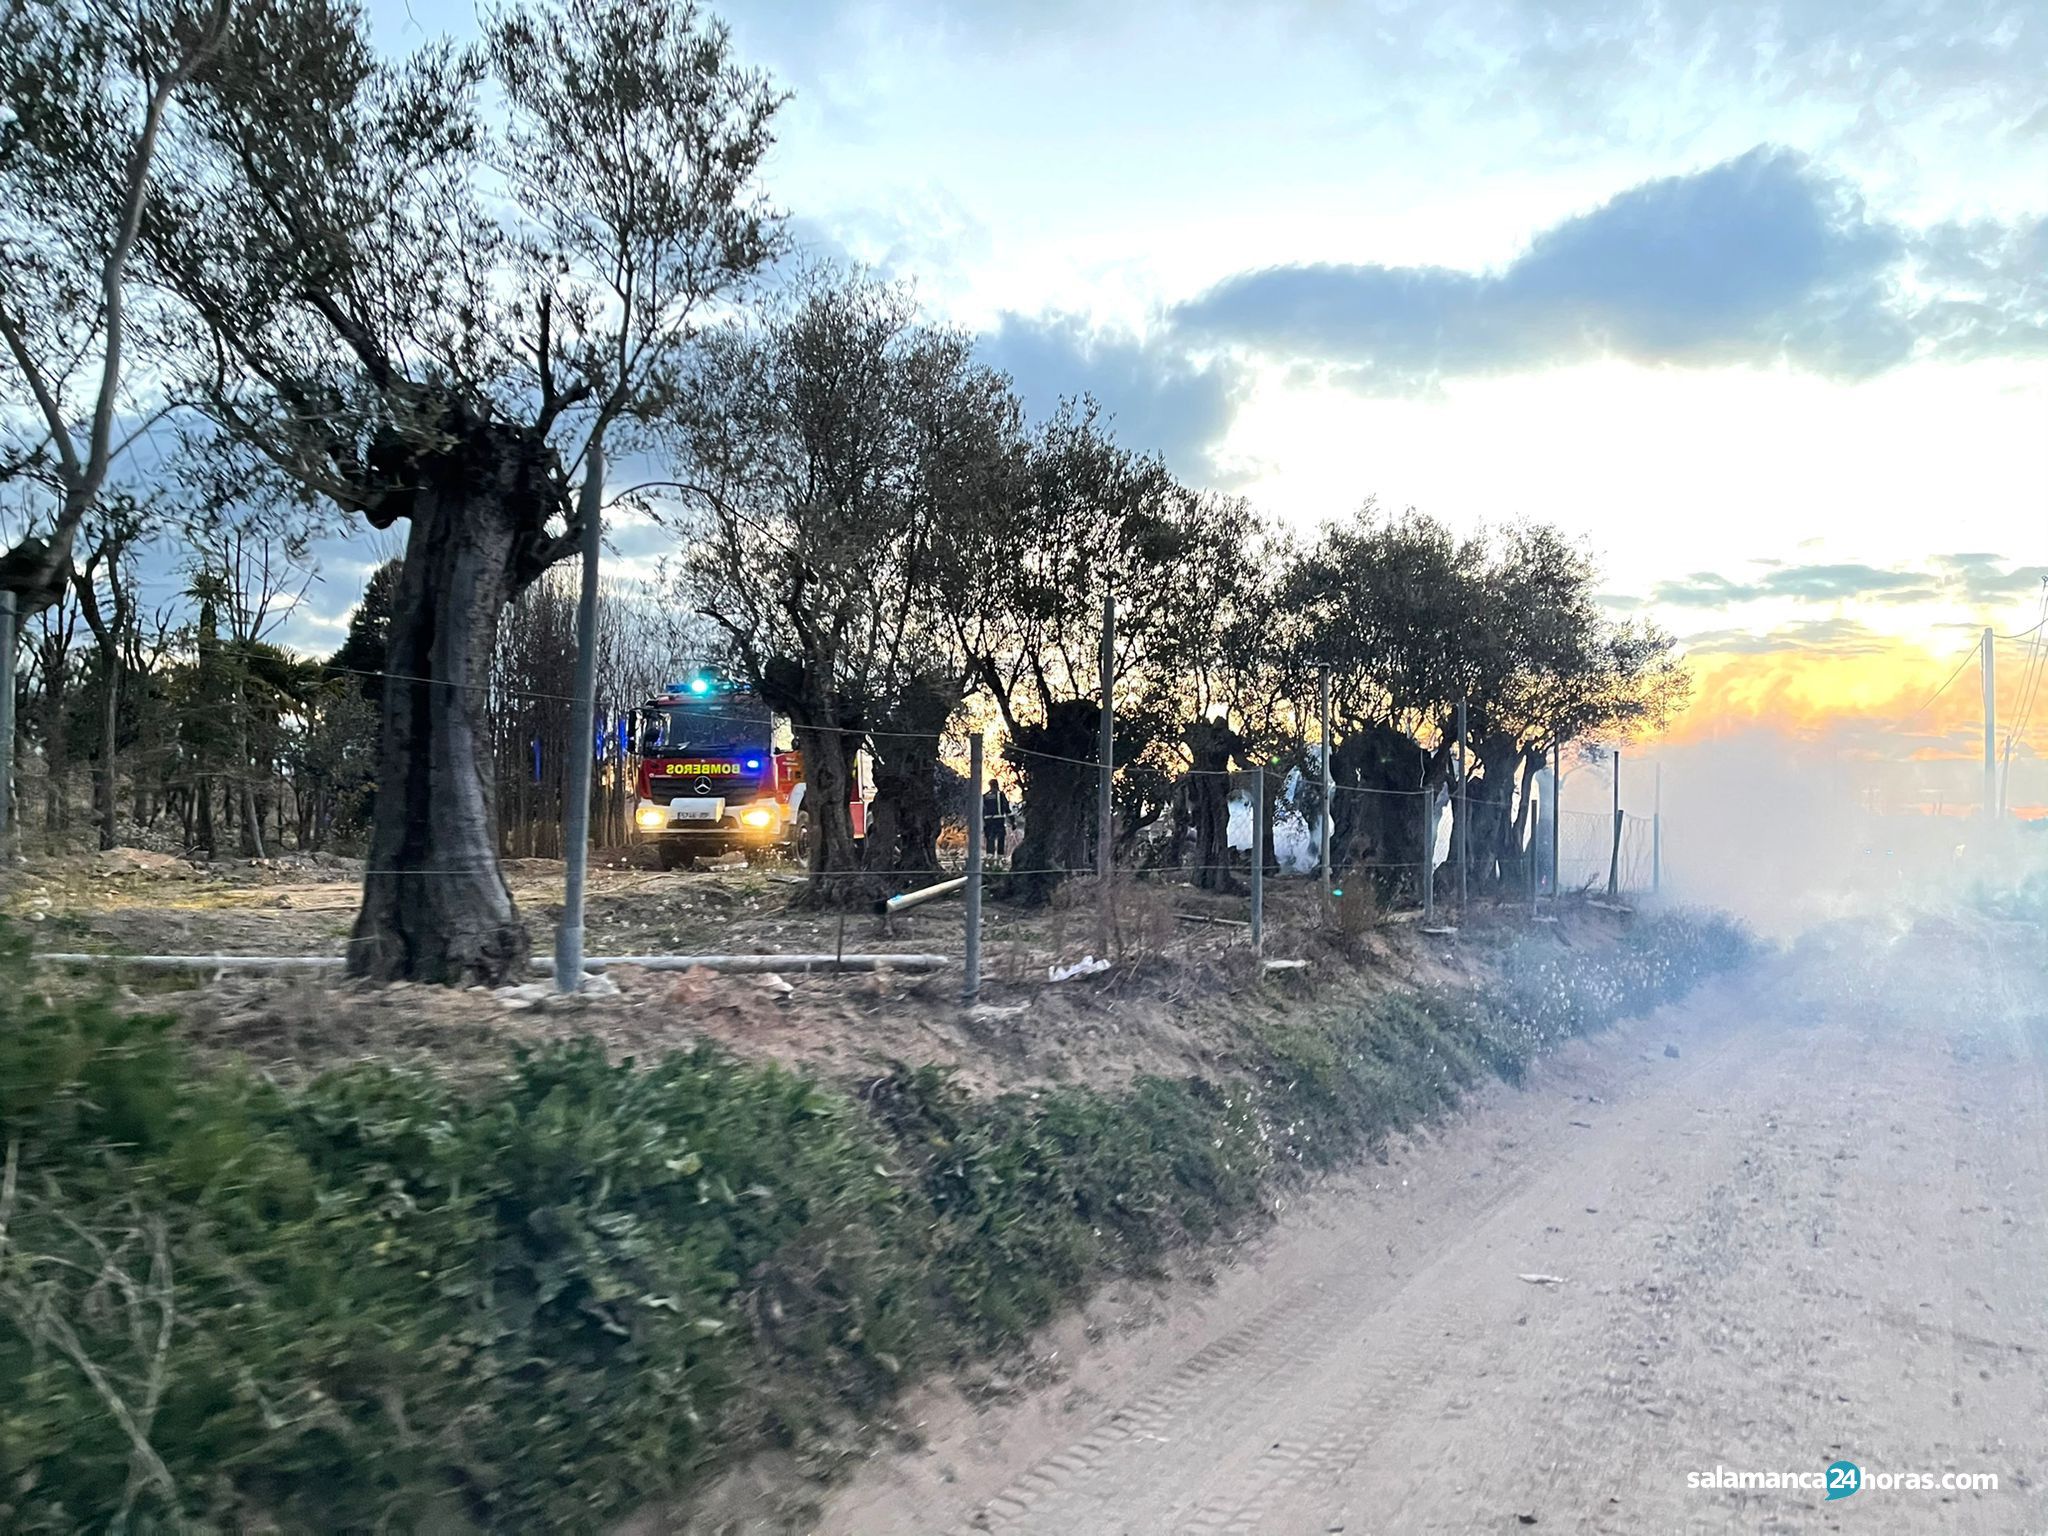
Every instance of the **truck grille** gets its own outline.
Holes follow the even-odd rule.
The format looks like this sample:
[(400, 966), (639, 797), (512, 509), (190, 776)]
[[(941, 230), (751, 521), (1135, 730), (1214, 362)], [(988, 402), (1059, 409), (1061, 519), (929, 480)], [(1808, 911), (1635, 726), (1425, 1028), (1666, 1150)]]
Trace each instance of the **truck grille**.
[(735, 778), (676, 775), (655, 775), (651, 777), (649, 799), (664, 805), (675, 798), (714, 798), (722, 796), (729, 805), (744, 805), (755, 799), (758, 793), (758, 786), (751, 782)]

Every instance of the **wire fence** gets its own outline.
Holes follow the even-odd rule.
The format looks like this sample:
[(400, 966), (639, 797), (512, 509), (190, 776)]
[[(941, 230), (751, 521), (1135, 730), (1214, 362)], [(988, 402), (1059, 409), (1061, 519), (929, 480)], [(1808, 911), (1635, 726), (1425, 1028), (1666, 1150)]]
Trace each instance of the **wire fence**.
[[(1479, 779), (1410, 786), (1330, 782), (1313, 746), (1262, 769), (1194, 763), (1157, 743), (1112, 760), (1112, 812), (1106, 833), (1089, 792), (1105, 776), (1100, 758), (1006, 741), (973, 778), (956, 771), (980, 746), (943, 733), (828, 726), (797, 728), (797, 741), (840, 735), (857, 754), (915, 741), (955, 775), (937, 870), (903, 878), (857, 870), (829, 872), (881, 885), (963, 877), (995, 906), (963, 901), (991, 942), (985, 953), (991, 974), (1049, 977), (1076, 963), (1092, 967), (1135, 954), (1243, 948), (1261, 962), (1297, 963), (1311, 936), (1410, 920), (1445, 929), (1476, 908), (1539, 910), (1542, 899), (1579, 892), (1637, 895), (1657, 888), (1661, 848), (1655, 817), (1567, 811), (1557, 815), (1554, 845), (1542, 815), (1513, 792), (1490, 798)], [(199, 811), (208, 852), (247, 852), (251, 826), (258, 855), (305, 852), (321, 825), (306, 809), (316, 782), (290, 758), (240, 767), (199, 761), (187, 741), (153, 741), (117, 758), (115, 779), (126, 779), (136, 823), (165, 826), (192, 846)], [(30, 751), (17, 758), (15, 807), (46, 822), (45, 837), (92, 826), (109, 785), (93, 762), (77, 758), (55, 771)], [(564, 736), (532, 755), (498, 741), (497, 802), (531, 824), (505, 856), (560, 853), (561, 790), (511, 801), (506, 783), (541, 775), (572, 749)], [(593, 826), (615, 851), (634, 841), (632, 749), (615, 710), (589, 747), (598, 756), (597, 795), (618, 805)], [(363, 878), (475, 879), (498, 866), (454, 859), (428, 868), (359, 869)], [(984, 817), (982, 794), (999, 767), (1012, 784), (1022, 777), (1028, 793)], [(1070, 794), (1051, 812), (1033, 804), (1036, 774), (1061, 768)], [(979, 938), (962, 937), (967, 996), (976, 995), (983, 969)], [(1052, 911), (1027, 926), (1012, 914), (1046, 907)], [(553, 842), (532, 832), (553, 822)]]

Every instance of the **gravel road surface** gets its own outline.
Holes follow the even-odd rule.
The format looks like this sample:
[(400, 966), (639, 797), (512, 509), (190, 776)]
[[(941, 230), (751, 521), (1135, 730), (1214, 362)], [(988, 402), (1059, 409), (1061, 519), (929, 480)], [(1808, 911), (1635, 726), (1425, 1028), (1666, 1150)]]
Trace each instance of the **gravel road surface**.
[[(2048, 1009), (2037, 933), (2011, 926), (1926, 920), (1842, 927), (1659, 1015), (1557, 1054), (1518, 1089), (1484, 1093), (1452, 1124), (1306, 1199), (1208, 1284), (1108, 1296), (1045, 1345), (1037, 1385), (972, 1395), (933, 1390), (911, 1404), (921, 1446), (874, 1460), (833, 1495), (820, 1520), (828, 1533), (1521, 1532), (2048, 1532), (2048, 1201)], [(1838, 1459), (1858, 1464), (1865, 1486), (1832, 1501), (1819, 1489), (1689, 1487), (1688, 1474), (1820, 1473)], [(1883, 1477), (1995, 1474), (1997, 1489), (1879, 1487)]]

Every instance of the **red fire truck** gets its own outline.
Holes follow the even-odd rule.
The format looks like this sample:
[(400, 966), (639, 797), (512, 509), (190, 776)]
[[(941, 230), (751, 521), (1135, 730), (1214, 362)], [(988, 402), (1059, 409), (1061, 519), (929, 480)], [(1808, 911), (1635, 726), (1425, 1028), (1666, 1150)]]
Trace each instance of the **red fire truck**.
[[(752, 862), (779, 853), (804, 861), (808, 859), (811, 816), (803, 807), (803, 765), (786, 728), (750, 689), (709, 669), (701, 669), (635, 710), (630, 736), (636, 792), (635, 831), (638, 838), (653, 845), (662, 868), (671, 870), (695, 860), (742, 850)], [(855, 755), (856, 786), (849, 806), (856, 838), (863, 837), (873, 789), (871, 764), (864, 750)]]

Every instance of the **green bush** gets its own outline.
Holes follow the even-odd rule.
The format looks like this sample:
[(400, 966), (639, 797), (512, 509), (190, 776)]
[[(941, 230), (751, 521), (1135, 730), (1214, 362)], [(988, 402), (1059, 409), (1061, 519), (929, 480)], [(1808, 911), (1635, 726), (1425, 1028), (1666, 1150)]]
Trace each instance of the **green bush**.
[(0, 1529), (595, 1528), (745, 1444), (802, 1442), (830, 1413), (870, 1406), (916, 1369), (1023, 1334), (1104, 1271), (1143, 1272), (1168, 1251), (1254, 1209), (1275, 1164), (1329, 1165), (1439, 1110), (1486, 1072), (1514, 1076), (1544, 1046), (1660, 1001), (1742, 958), (1747, 940), (1712, 919), (1664, 918), (1594, 952), (1524, 939), (1481, 991), (1397, 996), (1347, 1016), (1298, 1010), (1253, 1028), (1246, 1076), (1226, 1084), (1147, 1077), (1114, 1094), (1076, 1088), (978, 1102), (934, 1068), (897, 1068), (856, 1099), (792, 1073), (697, 1049), (646, 1066), (610, 1063), (590, 1040), (521, 1055), (504, 1081), (461, 1089), (426, 1073), (352, 1067), (295, 1089), (197, 1066), (156, 1018), (125, 1015), (100, 998), (45, 1000), (30, 985), (18, 945), (0, 935), (0, 1146), (6, 1150), (5, 1235), (0, 1247)]

